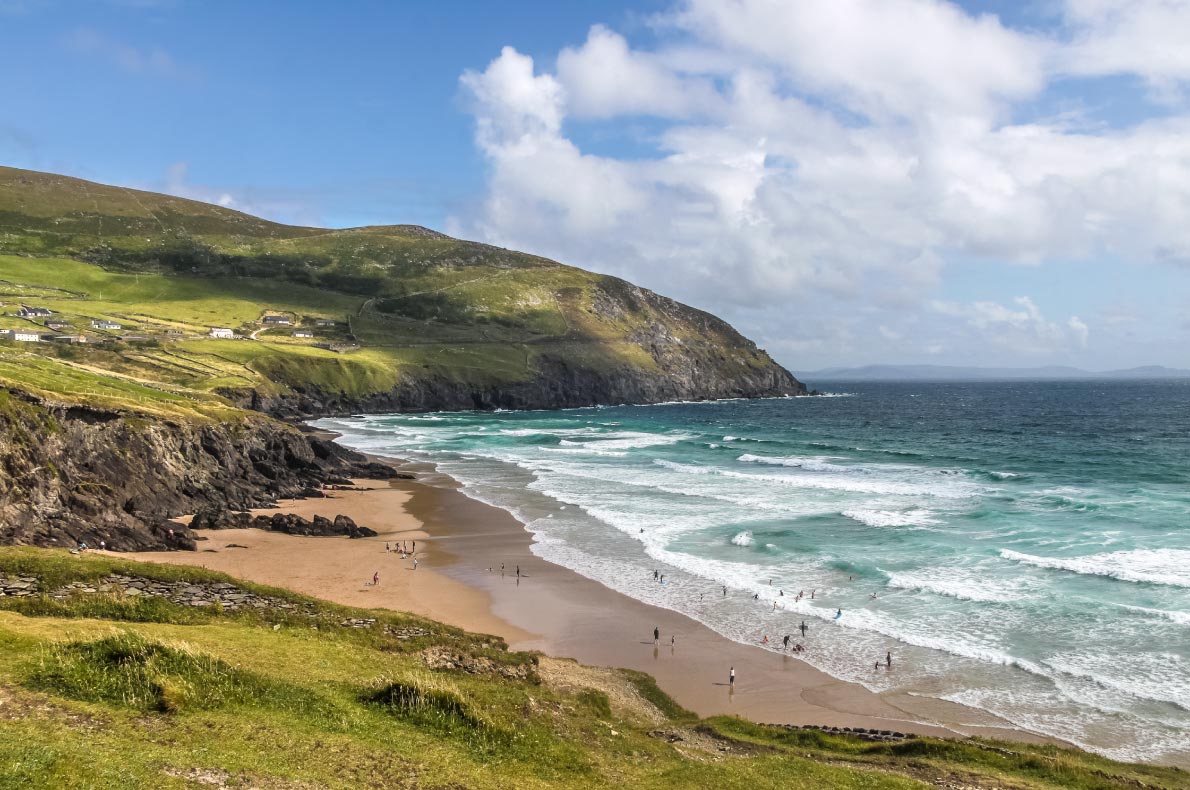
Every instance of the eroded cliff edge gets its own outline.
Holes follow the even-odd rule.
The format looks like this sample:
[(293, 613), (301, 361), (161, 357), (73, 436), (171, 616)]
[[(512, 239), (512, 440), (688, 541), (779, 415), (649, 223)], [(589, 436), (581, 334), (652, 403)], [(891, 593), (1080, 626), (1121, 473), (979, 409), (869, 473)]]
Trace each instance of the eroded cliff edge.
[(97, 547), (101, 539), (113, 550), (194, 549), (193, 533), (166, 519), (210, 507), (243, 509), (266, 506), (278, 499), (310, 494), (327, 482), (347, 482), (345, 477), (392, 477), (392, 470), (322, 438), (264, 416), (246, 415), (238, 421), (195, 421), (152, 419), (125, 411), (53, 404), (24, 393), (0, 388), (0, 543), (74, 547), (80, 540)]

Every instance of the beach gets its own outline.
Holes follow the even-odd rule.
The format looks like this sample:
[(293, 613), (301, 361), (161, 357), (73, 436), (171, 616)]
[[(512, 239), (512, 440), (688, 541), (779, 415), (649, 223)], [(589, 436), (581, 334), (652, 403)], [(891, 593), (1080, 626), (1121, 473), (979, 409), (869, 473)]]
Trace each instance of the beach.
[[(984, 711), (923, 696), (873, 692), (859, 684), (840, 681), (779, 649), (782, 635), (772, 634), (769, 647), (735, 643), (683, 614), (641, 603), (530, 553), (531, 535), (507, 512), (469, 498), (423, 465), (419, 471), (435, 480), (434, 486), (417, 480), (356, 481), (357, 490), (328, 491), (328, 498), (284, 501), (276, 508), (253, 513), (292, 513), (303, 516), (344, 514), (380, 534), (373, 538), (301, 537), (250, 529), (204, 531), (197, 552), (144, 552), (130, 555), (139, 560), (201, 566), (259, 583), (282, 587), (345, 605), (408, 611), (475, 632), (501, 635), (513, 649), (539, 651), (593, 665), (623, 667), (649, 672), (678, 703), (702, 716), (732, 714), (763, 723), (863, 727), (941, 736), (979, 735), (1013, 740), (1054, 741), (1020, 729)], [(385, 546), (416, 541), (418, 567)], [(795, 633), (792, 641), (813, 646), (814, 622), (805, 640)], [(737, 673), (734, 688), (727, 683), (731, 668)], [(897, 672), (896, 656), (891, 670), (883, 667), (872, 672)], [(653, 628), (660, 630), (659, 644), (654, 645)]]

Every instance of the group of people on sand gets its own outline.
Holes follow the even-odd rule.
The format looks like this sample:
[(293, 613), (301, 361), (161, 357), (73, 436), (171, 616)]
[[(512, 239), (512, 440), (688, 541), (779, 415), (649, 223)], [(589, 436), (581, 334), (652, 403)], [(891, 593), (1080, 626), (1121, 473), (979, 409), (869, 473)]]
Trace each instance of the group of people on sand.
[(386, 552), (394, 551), (400, 554), (401, 559), (405, 559), (409, 556), (415, 554), (416, 550), (416, 541), (405, 541), (403, 540), (398, 543), (392, 544), (386, 541)]
[[(403, 540), (399, 542), (385, 542), (385, 552), (397, 552), (402, 560), (413, 557), (413, 570), (417, 570), (419, 562), (419, 558), (415, 556), (416, 548), (416, 540), (408, 541)], [(378, 586), (379, 582), (379, 573), (377, 570), (373, 575), (370, 586)]]

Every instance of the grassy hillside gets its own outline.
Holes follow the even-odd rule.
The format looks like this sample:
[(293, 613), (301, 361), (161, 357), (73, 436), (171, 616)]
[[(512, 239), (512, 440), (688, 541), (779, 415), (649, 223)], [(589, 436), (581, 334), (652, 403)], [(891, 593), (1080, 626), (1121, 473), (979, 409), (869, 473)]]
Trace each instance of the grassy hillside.
[[(1131, 766), (1052, 747), (920, 738), (898, 743), (873, 743), (811, 731), (790, 731), (724, 718), (700, 721), (671, 702), (645, 675), (508, 652), (500, 641), (398, 613), (349, 609), (190, 568), (145, 565), (45, 550), (0, 548), (0, 588), (33, 578), (36, 594), (0, 599), (0, 787), (232, 787), (587, 788), (621, 786), (656, 788), (1037, 788), (1188, 787), (1184, 771)], [(269, 601), (269, 606), (237, 610), (172, 603), (167, 598), (102, 591), (113, 572), (144, 581), (158, 580), (187, 592), (217, 584)]]
[[(719, 319), (621, 281), (526, 254), (454, 239), (412, 225), (329, 230), (281, 225), (209, 204), (0, 166), (0, 329), (44, 325), (45, 319), (22, 321), (12, 308), (25, 304), (52, 309), (63, 333), (84, 332), (93, 343), (133, 335), (132, 348), (114, 346), (114, 354), (73, 348), (80, 365), (182, 391), (251, 392), (268, 400), (298, 393), (355, 402), (404, 388), (398, 402), (446, 400), (445, 408), (465, 407), (516, 391), (509, 404), (541, 406), (690, 397), (796, 394), (801, 386), (765, 354)], [(233, 346), (206, 340), (209, 327), (225, 327), (252, 341)], [(114, 321), (121, 329), (91, 329), (92, 320)], [(263, 324), (265, 315), (285, 316), (292, 325)], [(27, 347), (21, 351), (61, 359), (71, 356)], [(554, 391), (560, 371), (570, 378), (564, 391)]]

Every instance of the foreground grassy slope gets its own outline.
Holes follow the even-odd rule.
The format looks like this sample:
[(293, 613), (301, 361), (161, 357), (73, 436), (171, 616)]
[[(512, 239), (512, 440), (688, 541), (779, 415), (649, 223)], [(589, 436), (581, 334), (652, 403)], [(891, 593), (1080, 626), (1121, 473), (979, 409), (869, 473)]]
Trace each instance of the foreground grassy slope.
[[(0, 167), (0, 298), (8, 307), (29, 303), (54, 310), (65, 331), (85, 331), (101, 340), (129, 334), (159, 343), (190, 339), (183, 351), (202, 357), (190, 372), (183, 361), (164, 353), (119, 354), (119, 361), (98, 355), (90, 363), (121, 374), (212, 391), (251, 391), (267, 400), (300, 393), (356, 402), (405, 388), (398, 401), (420, 407), (438, 397), (447, 408), (469, 407), (517, 391), (507, 405), (543, 406), (672, 398), (796, 394), (801, 386), (765, 354), (719, 319), (618, 280), (534, 256), (452, 238), (411, 225), (329, 230), (281, 225), (208, 204), (53, 175)], [(230, 328), (257, 341), (253, 349), (197, 345), (211, 326)], [(286, 316), (293, 326), (269, 327), (261, 322), (266, 314)], [(0, 328), (29, 328), (7, 308)], [(96, 319), (119, 323), (119, 330), (91, 330)], [(337, 364), (336, 356), (359, 347), (350, 363)], [(294, 337), (296, 326), (311, 337)]]
[[(293, 606), (228, 612), (145, 598), (86, 592), (59, 600), (47, 595), (0, 599), (0, 787), (179, 787), (200, 785), (276, 787), (579, 788), (622, 786), (649, 788), (1049, 788), (1188, 787), (1182, 771), (1127, 765), (1052, 747), (925, 739), (878, 744), (806, 731), (791, 732), (727, 718), (699, 721), (664, 697), (647, 676), (506, 651), (502, 642), (393, 612), (354, 610), (236, 581), (235, 586)], [(0, 549), (0, 575), (37, 577), (44, 592), (81, 580), (93, 585), (112, 572), (195, 585), (230, 581), (221, 575), (175, 566), (153, 566), (37, 549)], [(444, 653), (464, 662), (482, 659), (484, 670), (431, 669), (427, 657)], [(368, 629), (343, 625), (347, 618), (375, 618)]]

